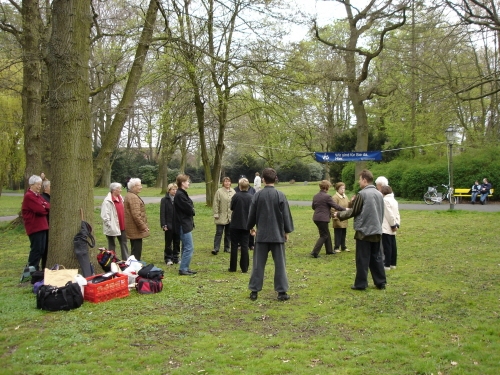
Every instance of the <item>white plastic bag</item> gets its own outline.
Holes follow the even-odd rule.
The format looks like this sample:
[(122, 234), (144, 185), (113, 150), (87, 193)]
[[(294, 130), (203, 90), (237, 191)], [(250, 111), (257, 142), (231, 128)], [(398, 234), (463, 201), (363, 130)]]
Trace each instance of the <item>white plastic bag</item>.
[(84, 295), (84, 286), (87, 285), (87, 281), (82, 275), (78, 274), (75, 277), (75, 282), (77, 282), (80, 286), (82, 294), (83, 297)]

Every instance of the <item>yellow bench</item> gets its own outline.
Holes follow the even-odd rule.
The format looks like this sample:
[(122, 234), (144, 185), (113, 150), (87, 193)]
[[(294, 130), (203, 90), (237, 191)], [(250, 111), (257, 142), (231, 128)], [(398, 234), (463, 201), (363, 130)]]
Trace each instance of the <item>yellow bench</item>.
[[(454, 191), (454, 195), (458, 200), (460, 204), (461, 202), (463, 197), (470, 198), (472, 195), (469, 193), (471, 189), (469, 188), (455, 188)], [(489, 193), (488, 198), (491, 198), (493, 196), (494, 190), (495, 189), (491, 188)], [(480, 196), (480, 194), (477, 195)]]

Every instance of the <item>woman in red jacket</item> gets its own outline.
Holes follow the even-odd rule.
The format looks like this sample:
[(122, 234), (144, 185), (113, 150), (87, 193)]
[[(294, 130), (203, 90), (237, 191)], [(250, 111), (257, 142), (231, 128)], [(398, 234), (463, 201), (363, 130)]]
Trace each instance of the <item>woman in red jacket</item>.
[(42, 262), (41, 267), (42, 271), (46, 267), (47, 251), (47, 239), (49, 226), (47, 218), (50, 210), (50, 203), (43, 199), (40, 193), (42, 185), (42, 177), (34, 175), (29, 178), (30, 186), (25, 195), (22, 204), (22, 215), (26, 232), (30, 240), (30, 252), (28, 260), (28, 266), (33, 266), (36, 270), (40, 270), (40, 261)]

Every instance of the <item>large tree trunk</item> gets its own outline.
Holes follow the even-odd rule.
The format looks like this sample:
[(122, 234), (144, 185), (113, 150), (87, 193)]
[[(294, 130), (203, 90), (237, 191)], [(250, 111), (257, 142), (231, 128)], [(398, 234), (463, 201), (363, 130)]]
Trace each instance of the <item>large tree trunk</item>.
[[(363, 99), (361, 98), (357, 88), (349, 88), (349, 94), (356, 118), (356, 132), (357, 136), (355, 148), (355, 151), (367, 151), (368, 145), (368, 121)], [(367, 163), (366, 161), (360, 161), (356, 162), (355, 173), (355, 181), (363, 169), (366, 169)]]
[(89, 2), (73, 0), (54, 0), (52, 4), (52, 32), (48, 47), (49, 99), (49, 114), (50, 134), (52, 142), (52, 185), (48, 264), (61, 263), (67, 268), (80, 268), (73, 250), (73, 239), (79, 230), (81, 221), (80, 210), (83, 210), (86, 222), (93, 223), (92, 131), (89, 102), (89, 68), (90, 32), (92, 16)]
[(35, 174), (39, 175), (42, 171), (41, 142), (41, 71), (40, 32), (42, 29), (38, 0), (23, 0), (22, 5), (22, 12), (23, 34), (22, 38), (23, 54), (23, 81), (22, 98), (24, 137), (24, 144), (26, 163), (24, 178), (25, 182), (25, 191), (28, 187), (28, 180), (31, 175)]
[(128, 80), (121, 100), (119, 104), (113, 121), (102, 142), (102, 146), (94, 163), (94, 184), (98, 183), (102, 176), (105, 164), (109, 164), (113, 152), (116, 148), (124, 125), (133, 106), (144, 64), (152, 39), (158, 10), (157, 0), (150, 0), (149, 7), (146, 16), (144, 25)]

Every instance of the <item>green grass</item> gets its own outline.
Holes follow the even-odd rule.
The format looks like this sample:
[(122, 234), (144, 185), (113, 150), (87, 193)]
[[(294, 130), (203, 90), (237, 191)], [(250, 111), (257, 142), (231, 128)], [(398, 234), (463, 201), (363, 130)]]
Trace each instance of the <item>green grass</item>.
[[(287, 266), (291, 299), (284, 303), (278, 302), (272, 285), (273, 269), (271, 258), (266, 271), (264, 288), (256, 302), (248, 300), (248, 274), (228, 273), (229, 254), (210, 255), (215, 229), (210, 209), (198, 203), (194, 235), (195, 251), (191, 267), (200, 272), (194, 277), (180, 277), (163, 263), (163, 235), (159, 227), (159, 208), (156, 203), (146, 206), (152, 235), (144, 240), (143, 259), (165, 269), (164, 291), (155, 295), (138, 295), (134, 290), (129, 297), (98, 304), (85, 303), (81, 308), (68, 312), (49, 313), (35, 310), (35, 298), (28, 284), (19, 284), (18, 279), (28, 256), (29, 242), (22, 228), (0, 232), (1, 253), (0, 264), (0, 355), (2, 359), (0, 374), (73, 374), (120, 373), (181, 374), (441, 374), (445, 375), (497, 374), (500, 367), (499, 280), (500, 257), (498, 247), (498, 225), (500, 214), (458, 211), (402, 211), (402, 227), (398, 235), (399, 260), (397, 269), (388, 272), (388, 287), (384, 292), (371, 287), (365, 292), (351, 291), (355, 270), (354, 251), (337, 255), (313, 259), (308, 255), (317, 237), (317, 229), (312, 222), (310, 207), (291, 207), (296, 228), (287, 245)], [(97, 210), (94, 216), (94, 229), (98, 247), (106, 244)], [(348, 247), (354, 250), (353, 231), (348, 228)]]

